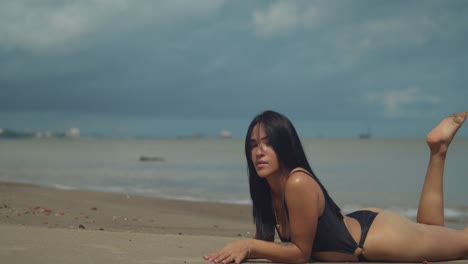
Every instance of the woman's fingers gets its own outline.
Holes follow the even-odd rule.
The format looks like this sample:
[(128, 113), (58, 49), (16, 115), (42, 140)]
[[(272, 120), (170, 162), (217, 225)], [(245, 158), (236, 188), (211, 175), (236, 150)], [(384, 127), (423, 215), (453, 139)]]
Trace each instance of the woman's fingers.
[(220, 252), (215, 252), (211, 253), (207, 255), (203, 256), (205, 260), (212, 262), (220, 255)]
[(227, 245), (220, 251), (216, 252), (203, 256), (205, 260), (216, 263), (221, 263), (225, 264), (234, 262), (236, 263), (240, 263), (246, 258), (249, 251), (249, 245), (247, 240), (243, 240), (237, 241), (231, 243)]
[(246, 258), (246, 254), (242, 253), (244, 254), (241, 254), (237, 256), (234, 258), (234, 262), (237, 264), (239, 264)]
[(228, 259), (232, 254), (230, 252), (224, 251), (223, 251), (219, 256), (214, 259), (214, 262), (217, 263), (230, 263), (227, 261)]
[(222, 264), (231, 263), (240, 263), (245, 259), (246, 255), (245, 253), (241, 252), (226, 252), (226, 254), (223, 254), (218, 257), (215, 261), (215, 263), (224, 263)]
[(232, 262), (234, 258), (234, 257), (231, 256), (233, 255), (229, 255), (224, 258), (225, 259), (220, 260), (220, 263), (224, 264), (231, 263), (232, 263)]
[[(239, 256), (237, 256), (232, 252), (223, 252), (211, 260), (208, 260), (215, 263), (220, 263), (224, 264), (231, 263), (235, 261), (235, 259), (239, 258)], [(236, 263), (240, 263), (244, 258), (240, 258), (240, 261), (236, 261)]]
[(204, 259), (211, 262), (216, 263), (222, 263), (220, 262), (227, 263), (229, 262), (222, 262), (227, 259), (227, 257), (231, 254), (229, 254), (223, 250), (223, 251), (213, 253), (203, 256)]

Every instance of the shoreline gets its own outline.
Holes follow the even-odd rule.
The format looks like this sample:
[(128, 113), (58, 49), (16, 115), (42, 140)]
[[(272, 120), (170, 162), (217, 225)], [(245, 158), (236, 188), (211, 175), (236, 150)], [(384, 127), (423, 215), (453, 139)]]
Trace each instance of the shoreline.
[[(26, 186), (63, 191), (97, 193), (125, 196), (126, 197), (139, 197), (149, 199), (155, 199), (157, 205), (164, 201), (170, 201), (181, 206), (185, 203), (189, 204), (182, 207), (193, 205), (196, 209), (198, 206), (211, 205), (219, 205), (215, 209), (221, 205), (232, 206), (239, 206), (239, 208), (246, 208), (248, 217), (246, 221), (252, 222), (251, 211), (251, 204), (250, 200), (223, 199), (217, 198), (203, 198), (194, 196), (166, 195), (157, 194), (149, 192), (137, 192), (130, 190), (125, 191), (114, 188), (109, 188), (109, 190), (101, 189), (83, 189), (55, 184), (39, 184), (26, 182), (0, 181), (0, 185), (5, 184), (13, 186)], [(416, 217), (417, 207), (400, 204), (388, 206), (369, 203), (365, 203), (361, 204), (354, 202), (348, 204), (341, 202), (339, 205), (345, 215), (361, 208), (370, 207), (377, 207), (386, 210), (394, 211), (416, 222)], [(468, 206), (453, 206), (451, 207), (446, 205), (445, 212), (445, 219), (447, 226), (456, 229), (464, 229), (468, 220)], [(361, 194), (357, 193), (353, 196), (361, 198), (359, 199), (365, 201), (368, 194)]]
[(30, 226), (39, 226), (53, 228), (77, 229), (81, 225), (81, 229), (115, 231), (125, 231), (164, 234), (183, 234), (206, 235), (235, 237), (248, 236), (253, 232), (254, 228), (251, 218), (251, 205), (228, 204), (224, 203), (172, 200), (154, 197), (120, 193), (103, 192), (84, 190), (67, 190), (28, 184), (4, 182), (0, 182), (0, 224), (16, 224)]
[(184, 196), (176, 195), (160, 194), (156, 194), (150, 191), (132, 190), (128, 190), (126, 191), (119, 187), (112, 187), (105, 189), (97, 188), (75, 187), (53, 183), (49, 184), (39, 184), (34, 182), (20, 181), (11, 181), (3, 179), (4, 180), (0, 180), (0, 184), (24, 185), (28, 185), (40, 188), (63, 190), (64, 191), (80, 191), (100, 193), (107, 193), (114, 194), (135, 196), (140, 197), (155, 198), (159, 200), (165, 200), (187, 202), (201, 203), (218, 204), (236, 205), (245, 206), (251, 206), (251, 199), (229, 199), (225, 198), (221, 199), (218, 197), (214, 198), (210, 198), (202, 197), (198, 195), (189, 196), (189, 195)]

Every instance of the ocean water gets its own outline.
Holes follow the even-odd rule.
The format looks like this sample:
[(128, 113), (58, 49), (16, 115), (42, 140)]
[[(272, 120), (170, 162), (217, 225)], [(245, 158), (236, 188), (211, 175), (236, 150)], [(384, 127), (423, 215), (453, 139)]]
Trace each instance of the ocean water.
[[(195, 139), (133, 139), (115, 138), (111, 139), (93, 138), (59, 139), (0, 139), (0, 181), (28, 183), (65, 189), (82, 189), (143, 195), (174, 199), (223, 202), (228, 203), (246, 204), (250, 202), (246, 164), (243, 149), (243, 140), (207, 138)], [(303, 143), (313, 170), (343, 211), (348, 212), (364, 207), (378, 207), (397, 211), (411, 218), (416, 216), (418, 201), (423, 182), (429, 154), (424, 138), (395, 139), (349, 139), (304, 139)], [(468, 138), (455, 138), (450, 147), (445, 170), (444, 186), (447, 224), (456, 227), (468, 226)], [(164, 161), (150, 162), (143, 162), (138, 159), (142, 156), (159, 157)]]

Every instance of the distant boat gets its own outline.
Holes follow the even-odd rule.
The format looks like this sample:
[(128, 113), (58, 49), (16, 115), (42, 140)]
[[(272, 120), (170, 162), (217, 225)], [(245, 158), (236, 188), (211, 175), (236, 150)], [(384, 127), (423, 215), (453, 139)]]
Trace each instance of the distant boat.
[(232, 132), (226, 130), (222, 130), (220, 133), (220, 137), (226, 139), (231, 138), (232, 136)]
[(371, 138), (371, 134), (370, 129), (369, 127), (367, 131), (368, 132), (360, 133), (358, 136), (359, 139), (369, 139)]
[(359, 134), (358, 138), (361, 139), (369, 139), (371, 138), (371, 134), (369, 133), (363, 133)]
[(80, 130), (77, 128), (70, 128), (65, 134), (66, 137), (80, 137)]

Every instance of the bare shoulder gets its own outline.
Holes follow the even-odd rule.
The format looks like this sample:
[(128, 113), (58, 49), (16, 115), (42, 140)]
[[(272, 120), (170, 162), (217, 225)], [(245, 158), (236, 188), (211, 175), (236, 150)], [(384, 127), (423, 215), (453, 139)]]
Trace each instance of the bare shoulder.
[(316, 190), (320, 189), (318, 184), (311, 176), (306, 173), (301, 168), (297, 168), (292, 171), (287, 180), (286, 185), (286, 191), (289, 192), (296, 192)]
[(285, 196), (288, 207), (293, 211), (295, 207), (298, 211), (306, 210), (304, 208), (314, 208), (319, 211), (314, 213), (319, 216), (323, 212), (324, 204), (324, 198), (323, 193), (319, 185), (310, 175), (303, 171), (301, 171), (301, 168), (297, 168), (290, 174), (287, 180), (285, 187)]

